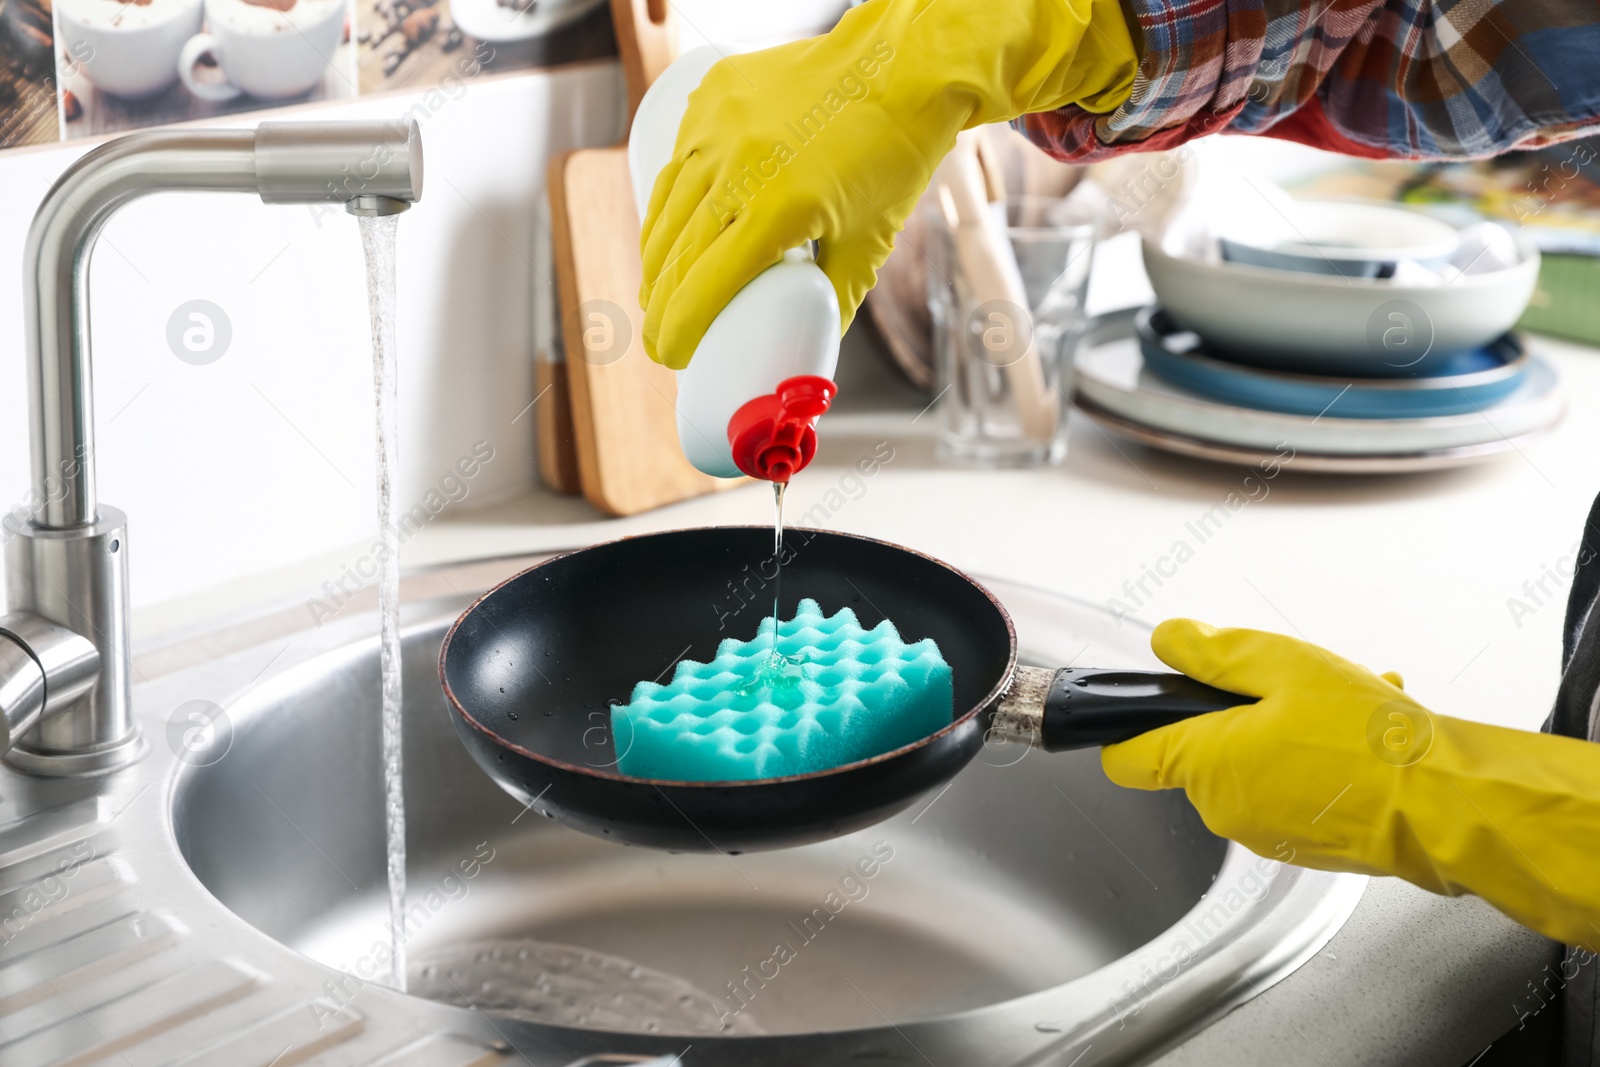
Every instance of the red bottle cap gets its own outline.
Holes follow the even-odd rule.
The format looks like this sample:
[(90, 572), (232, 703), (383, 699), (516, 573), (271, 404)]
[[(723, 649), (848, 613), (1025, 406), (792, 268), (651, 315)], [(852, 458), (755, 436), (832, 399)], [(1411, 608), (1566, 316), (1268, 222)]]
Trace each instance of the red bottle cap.
[(837, 392), (837, 386), (830, 380), (817, 376), (796, 376), (780, 382), (775, 393), (760, 396), (742, 405), (729, 421), (727, 431), (734, 461), (739, 470), (752, 477), (775, 482), (786, 482), (813, 459), (816, 447), (815, 423), (828, 409)]

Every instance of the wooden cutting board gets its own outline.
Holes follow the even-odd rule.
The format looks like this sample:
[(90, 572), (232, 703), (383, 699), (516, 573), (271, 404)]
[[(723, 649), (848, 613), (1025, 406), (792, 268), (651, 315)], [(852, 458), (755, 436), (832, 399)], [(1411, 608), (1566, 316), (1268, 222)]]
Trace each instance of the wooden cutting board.
[[(559, 444), (541, 467), (548, 482), (575, 467), (582, 494), (596, 507), (611, 515), (628, 515), (740, 484), (741, 480), (716, 479), (698, 472), (683, 455), (677, 437), (675, 414), (676, 380), (674, 373), (650, 360), (644, 352), (638, 295), (642, 272), (639, 248), (640, 222), (635, 207), (625, 145), (568, 152), (551, 160), (548, 177), (553, 261), (557, 282), (564, 361), (545, 365), (538, 389), (550, 385), (553, 402), (544, 412), (551, 433), (541, 432), (541, 444), (560, 433), (560, 408), (566, 407), (574, 463), (566, 465)], [(655, 76), (676, 57), (676, 27), (667, 0), (611, 0), (629, 99), (629, 117)]]

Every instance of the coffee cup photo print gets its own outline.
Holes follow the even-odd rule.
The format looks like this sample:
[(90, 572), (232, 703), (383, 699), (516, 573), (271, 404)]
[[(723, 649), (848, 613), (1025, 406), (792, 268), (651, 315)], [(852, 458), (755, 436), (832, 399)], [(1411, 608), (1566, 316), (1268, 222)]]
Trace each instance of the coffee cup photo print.
[(88, 136), (306, 102), (357, 96), (353, 0), (56, 0), (57, 82), (62, 87), (62, 118), (66, 137)]

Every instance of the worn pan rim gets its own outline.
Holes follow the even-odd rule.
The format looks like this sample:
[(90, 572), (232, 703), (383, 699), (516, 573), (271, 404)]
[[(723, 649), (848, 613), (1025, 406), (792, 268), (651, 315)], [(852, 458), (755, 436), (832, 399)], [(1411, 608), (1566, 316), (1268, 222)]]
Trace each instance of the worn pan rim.
[(712, 789), (753, 788), (814, 780), (854, 772), (928, 746), (994, 706), (1010, 685), (1017, 666), (1017, 638), (1014, 623), (1005, 606), (987, 587), (967, 573), (936, 557), (886, 540), (833, 530), (812, 531), (885, 547), (915, 555), (947, 571), (974, 587), (994, 606), (1006, 628), (1009, 646), (1006, 667), (982, 699), (940, 730), (894, 750), (821, 771), (773, 778), (706, 781), (643, 778), (618, 774), (553, 759), (511, 741), (474, 717), (453, 691), (444, 667), (459, 627), (497, 591), (531, 573), (567, 557), (628, 542), (674, 534), (734, 530), (768, 530), (766, 526), (742, 525), (686, 527), (626, 536), (558, 553), (501, 581), (475, 599), (450, 626), (441, 645), (438, 670), (441, 687), (453, 714), (498, 746), (556, 770), (592, 778), (661, 788)]

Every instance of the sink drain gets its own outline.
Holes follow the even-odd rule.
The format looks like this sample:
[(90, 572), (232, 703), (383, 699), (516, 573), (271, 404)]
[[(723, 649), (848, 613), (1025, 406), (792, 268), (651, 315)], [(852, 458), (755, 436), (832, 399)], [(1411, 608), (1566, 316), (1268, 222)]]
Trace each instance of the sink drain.
[(765, 1031), (746, 1012), (728, 1013), (724, 1002), (682, 979), (626, 960), (574, 946), (525, 939), (470, 942), (434, 950), (413, 961), (407, 992), (440, 1002), (524, 1021), (614, 1032), (741, 1036), (759, 1035)]

